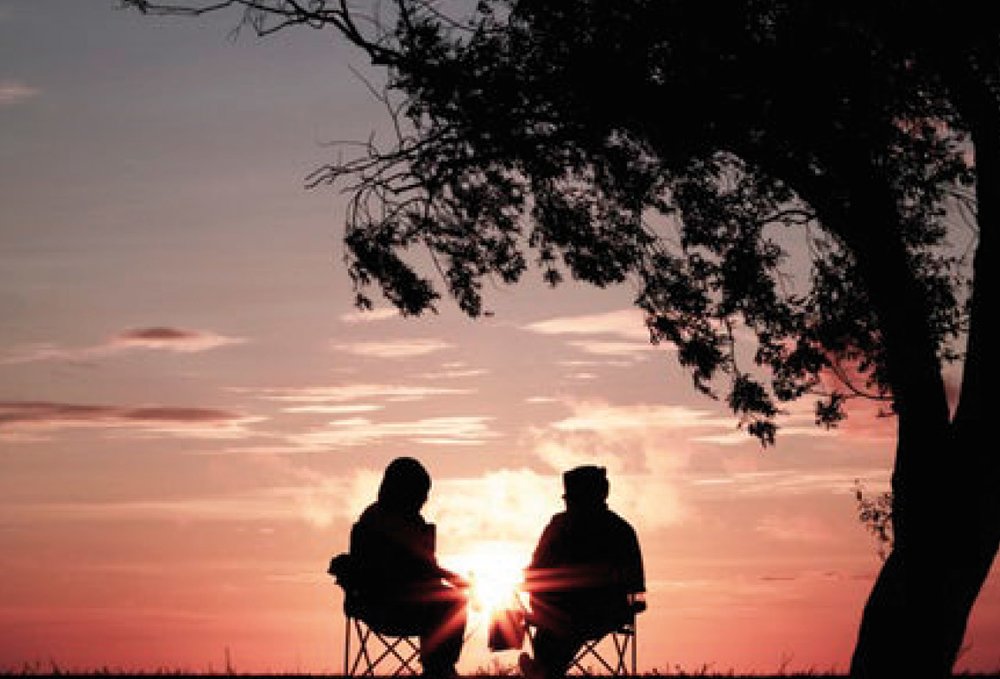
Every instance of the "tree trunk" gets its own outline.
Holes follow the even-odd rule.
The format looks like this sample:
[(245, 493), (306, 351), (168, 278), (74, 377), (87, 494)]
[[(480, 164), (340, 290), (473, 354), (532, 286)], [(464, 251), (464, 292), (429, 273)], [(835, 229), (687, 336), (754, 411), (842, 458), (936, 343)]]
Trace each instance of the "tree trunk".
[[(894, 547), (878, 576), (864, 610), (851, 667), (851, 677), (949, 677), (961, 651), (969, 615), (992, 566), (1000, 539), (1000, 465), (986, 439), (986, 390), (996, 373), (996, 332), (986, 318), (987, 309), (996, 307), (996, 255), (993, 245), (1000, 223), (1000, 197), (987, 188), (1000, 186), (1000, 135), (988, 134), (976, 139), (980, 240), (976, 252), (972, 316), (961, 395), (953, 421), (939, 414), (933, 392), (912, 391), (916, 384), (892, 378), (904, 391), (895, 393), (899, 420), (899, 435), (893, 479)], [(920, 335), (897, 336), (898, 343), (890, 336), (908, 324), (888, 320), (907, 305), (892, 309), (873, 299), (885, 331), (892, 371), (928, 369), (926, 357), (920, 360)], [(873, 298), (877, 298), (881, 275), (874, 275)]]
[[(962, 400), (954, 423), (950, 421), (944, 381), (928, 327), (929, 318), (922, 292), (909, 267), (903, 245), (898, 239), (898, 215), (889, 185), (848, 150), (840, 158), (828, 159), (837, 176), (853, 178), (848, 186), (829, 183), (795, 167), (779, 165), (781, 176), (792, 177), (796, 191), (818, 211), (822, 223), (842, 237), (857, 259), (882, 331), (897, 417), (898, 438), (893, 476), (894, 546), (877, 577), (863, 611), (850, 670), (852, 678), (948, 677), (959, 653), (969, 615), (995, 556), (1000, 525), (998, 459), (983, 442), (985, 388), (996, 360), (985, 348), (1000, 346), (992, 335), (986, 342), (985, 308), (998, 308), (995, 297), (986, 302), (983, 275), (996, 276), (996, 256), (984, 257), (985, 239), (980, 243), (978, 261), (995, 263), (978, 271), (967, 367), (976, 374), (965, 378)], [(999, 194), (988, 198), (996, 206), (991, 213), (980, 208), (980, 221), (989, 214), (1000, 216)], [(847, 206), (837, 196), (850, 196)], [(990, 228), (995, 235), (1000, 218)], [(994, 159), (1000, 161), (1000, 143)], [(986, 182), (980, 169), (981, 186)]]
[(948, 465), (940, 462), (947, 447), (949, 424), (944, 385), (928, 326), (928, 315), (922, 293), (910, 269), (904, 245), (899, 241), (895, 203), (886, 183), (870, 170), (861, 174), (856, 168), (850, 175), (862, 180), (851, 187), (852, 203), (840, 232), (855, 255), (882, 333), (897, 419), (898, 439), (892, 480), (894, 546), (878, 577), (864, 609), (850, 672), (855, 677), (943, 677), (951, 671), (946, 647), (944, 575), (942, 568), (948, 522), (946, 515), (952, 503), (939, 500), (956, 496), (957, 484)]
[(968, 489), (959, 506), (964, 513), (956, 517), (964, 545), (951, 573), (953, 586), (954, 646), (958, 653), (969, 614), (994, 561), (1000, 542), (1000, 456), (983, 442), (989, 440), (987, 399), (998, 376), (996, 347), (1000, 346), (996, 324), (988, 315), (999, 305), (997, 271), (997, 237), (1000, 232), (1000, 194), (995, 190), (1000, 184), (1000, 106), (989, 82), (995, 82), (1000, 74), (978, 70), (981, 64), (997, 64), (992, 45), (987, 59), (957, 59), (952, 62), (951, 81), (961, 108), (971, 124), (977, 176), (977, 221), (979, 233), (973, 264), (973, 286), (969, 335), (959, 397), (952, 425), (956, 448), (962, 456), (959, 460)]
[[(938, 487), (928, 479), (921, 491), (895, 503), (894, 511), (902, 513), (908, 522), (905, 541), (895, 545), (878, 576), (864, 610), (851, 666), (851, 677), (945, 677), (950, 675), (959, 653), (972, 607), (989, 572), (996, 546), (975, 508), (994, 491), (973, 476), (948, 472), (947, 477), (968, 481), (962, 488), (946, 488), (952, 484), (943, 479)], [(926, 447), (922, 453), (900, 449), (898, 455), (932, 454), (940, 458), (956, 458), (961, 451)], [(894, 493), (898, 492), (899, 484), (894, 482)], [(943, 459), (942, 470), (949, 463)]]
[[(864, 610), (851, 667), (851, 677), (949, 677), (960, 654), (969, 616), (994, 560), (1000, 535), (1000, 514), (997, 510), (997, 489), (1000, 483), (995, 474), (984, 474), (980, 465), (966, 464), (988, 450), (983, 442), (970, 442), (954, 424), (950, 429), (951, 447), (923, 452), (940, 458), (941, 483), (927, 485), (924, 492), (909, 497), (908, 504), (897, 503), (893, 511), (905, 512), (909, 521), (907, 542), (895, 545), (878, 576)], [(898, 455), (914, 455), (916, 451), (899, 449)]]
[(859, 678), (922, 677), (945, 677), (951, 672), (974, 596), (968, 597), (973, 579), (982, 584), (976, 554), (981, 554), (962, 522), (967, 515), (969, 471), (964, 462), (972, 456), (956, 449), (942, 374), (929, 326), (929, 311), (900, 237), (899, 217), (890, 184), (866, 153), (843, 149), (840, 156), (828, 159), (840, 178), (848, 178), (840, 188), (850, 201), (828, 202), (829, 189), (804, 196), (820, 210), (822, 220), (842, 238), (854, 256), (879, 323), (897, 418), (898, 438), (892, 479), (894, 547), (877, 578), (863, 612), (850, 673)]

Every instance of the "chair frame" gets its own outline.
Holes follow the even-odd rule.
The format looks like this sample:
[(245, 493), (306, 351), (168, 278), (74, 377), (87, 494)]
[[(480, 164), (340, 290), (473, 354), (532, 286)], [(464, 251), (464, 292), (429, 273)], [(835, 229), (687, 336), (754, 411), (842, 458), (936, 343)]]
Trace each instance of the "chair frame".
[[(344, 676), (376, 677), (379, 666), (395, 661), (395, 668), (389, 676), (417, 676), (420, 663), (420, 636), (373, 625), (361, 615), (360, 592), (357, 586), (357, 570), (348, 552), (331, 558), (327, 573), (335, 578), (336, 583), (343, 590), (344, 596), (343, 610), (345, 623), (344, 650)], [(352, 655), (352, 638), (357, 641), (357, 649)], [(369, 646), (378, 646), (372, 650)]]
[[(635, 676), (637, 672), (637, 640), (635, 615), (631, 619), (619, 627), (595, 638), (586, 640), (571, 661), (568, 670), (568, 674), (578, 674), (582, 676), (599, 676), (584, 663), (593, 658), (610, 676), (618, 677), (627, 676)], [(605, 657), (608, 653), (601, 654), (601, 644), (608, 639), (614, 650), (613, 664)]]
[[(349, 677), (402, 676), (419, 676), (419, 637), (412, 635), (401, 635), (382, 632), (373, 627), (361, 618), (345, 614), (344, 667), (344, 675)], [(377, 675), (378, 666), (395, 661), (395, 669), (389, 675)], [(352, 655), (352, 637), (357, 641), (357, 651)], [(370, 646), (378, 644), (378, 648), (373, 651)]]
[[(567, 667), (567, 675), (588, 677), (601, 676), (624, 677), (637, 675), (637, 659), (638, 655), (636, 614), (634, 610), (628, 619), (617, 627), (595, 637), (586, 639), (579, 648)], [(535, 639), (534, 630), (536, 626), (528, 616), (526, 620), (526, 635), (533, 649)], [(606, 671), (606, 675), (593, 671), (586, 663), (591, 659), (596, 660), (600, 668)], [(607, 650), (602, 654), (602, 648), (613, 647), (614, 656), (609, 660)]]

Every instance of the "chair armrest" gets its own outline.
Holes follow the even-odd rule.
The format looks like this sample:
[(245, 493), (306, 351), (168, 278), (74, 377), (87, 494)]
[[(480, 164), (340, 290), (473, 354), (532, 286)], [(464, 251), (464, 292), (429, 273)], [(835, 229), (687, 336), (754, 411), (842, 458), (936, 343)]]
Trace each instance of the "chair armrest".
[(327, 573), (335, 578), (338, 584), (345, 586), (351, 581), (354, 573), (353, 562), (349, 554), (343, 553), (337, 555), (332, 558), (327, 569)]

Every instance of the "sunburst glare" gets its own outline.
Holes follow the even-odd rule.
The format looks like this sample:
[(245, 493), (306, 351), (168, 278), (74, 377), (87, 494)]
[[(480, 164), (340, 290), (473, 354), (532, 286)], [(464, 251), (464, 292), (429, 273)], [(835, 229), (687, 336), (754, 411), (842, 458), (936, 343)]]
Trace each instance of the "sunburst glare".
[(473, 545), (465, 552), (448, 557), (442, 557), (442, 562), (468, 579), (470, 583), (470, 606), (473, 614), (488, 619), (491, 612), (497, 609), (507, 607), (512, 603), (514, 596), (520, 596), (520, 588), (523, 582), (524, 570), (528, 563), (531, 550), (528, 546), (506, 541), (485, 541)]

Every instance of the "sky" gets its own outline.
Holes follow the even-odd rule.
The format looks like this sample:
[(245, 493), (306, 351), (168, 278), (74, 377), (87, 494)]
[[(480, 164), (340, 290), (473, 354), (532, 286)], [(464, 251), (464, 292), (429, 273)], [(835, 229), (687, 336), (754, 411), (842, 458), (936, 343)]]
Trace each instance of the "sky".
[[(640, 671), (846, 671), (863, 603), (880, 564), (876, 543), (856, 519), (855, 482), (872, 494), (887, 490), (895, 423), (862, 406), (835, 432), (815, 428), (807, 402), (788, 409), (775, 447), (763, 449), (741, 431), (723, 405), (695, 393), (668, 346), (651, 347), (628, 286), (599, 290), (570, 283), (551, 290), (529, 273), (520, 285), (486, 290), (491, 317), (471, 321), (445, 302), (439, 314), (403, 319), (383, 304), (365, 315), (354, 310), (340, 242), (346, 197), (329, 188), (305, 189), (305, 176), (340, 152), (330, 142), (363, 140), (385, 128), (385, 113), (364, 82), (379, 76), (331, 33), (299, 29), (260, 39), (247, 32), (234, 35), (235, 15), (193, 19), (152, 18), (117, 9), (114, 0), (0, 0), (0, 668), (89, 669), (284, 672), (339, 671), (343, 663), (341, 593), (325, 572), (330, 557), (346, 549), (349, 526), (374, 495), (382, 469), (397, 455), (420, 458), (434, 479), (424, 516), (437, 525), (439, 558), (459, 569), (525, 562), (549, 516), (561, 508), (561, 472), (581, 463), (608, 468), (612, 508), (632, 523), (641, 539), (650, 607), (639, 619)], [(1000, 669), (1000, 582), (993, 572), (973, 612), (959, 669)], [(474, 612), (460, 671), (513, 663), (512, 654), (487, 652), (481, 612)]]

